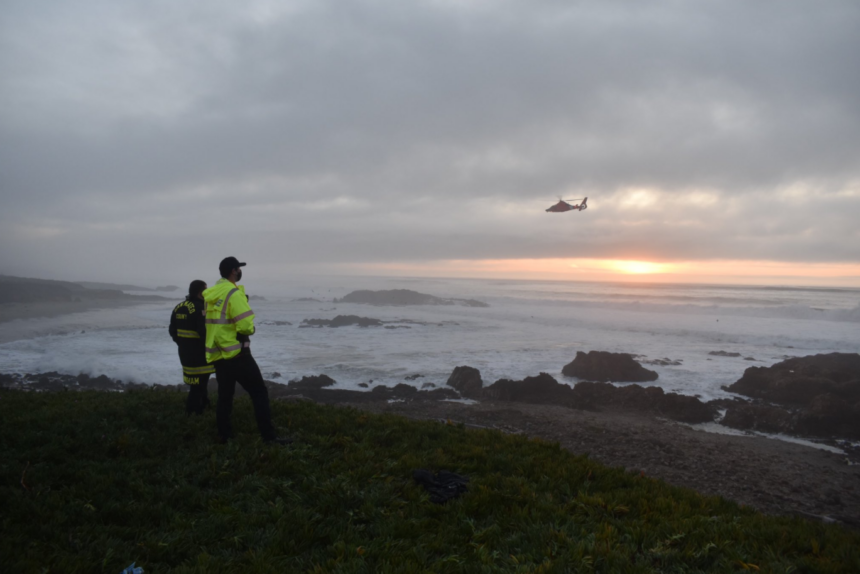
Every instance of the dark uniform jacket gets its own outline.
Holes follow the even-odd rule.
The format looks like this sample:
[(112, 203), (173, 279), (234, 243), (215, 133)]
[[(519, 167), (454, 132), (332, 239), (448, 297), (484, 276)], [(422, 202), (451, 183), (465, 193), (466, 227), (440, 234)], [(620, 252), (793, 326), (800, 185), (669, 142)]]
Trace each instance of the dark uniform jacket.
[(206, 329), (205, 324), (204, 301), (186, 296), (186, 300), (178, 304), (171, 313), (169, 332), (173, 340), (177, 343), (179, 357), (183, 368), (184, 382), (191, 384), (199, 383), (199, 376), (214, 373), (214, 367), (206, 362), (205, 345)]

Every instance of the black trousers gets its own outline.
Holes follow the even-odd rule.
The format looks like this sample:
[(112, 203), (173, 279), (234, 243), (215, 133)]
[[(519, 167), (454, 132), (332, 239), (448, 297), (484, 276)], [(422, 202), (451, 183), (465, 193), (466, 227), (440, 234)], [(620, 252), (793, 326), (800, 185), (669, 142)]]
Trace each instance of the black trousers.
[(218, 386), (218, 397), (216, 411), (216, 422), (219, 435), (225, 441), (233, 436), (231, 418), (235, 388), (235, 384), (239, 383), (245, 390), (251, 399), (258, 428), (264, 441), (272, 441), (275, 437), (275, 430), (272, 424), (268, 392), (258, 365), (249, 352), (244, 352), (231, 359), (223, 359), (214, 362)]
[(193, 384), (189, 384), (189, 391), (186, 403), (186, 414), (202, 414), (204, 410), (210, 403), (208, 396), (208, 382), (211, 374), (203, 374), (196, 377), (199, 383)]

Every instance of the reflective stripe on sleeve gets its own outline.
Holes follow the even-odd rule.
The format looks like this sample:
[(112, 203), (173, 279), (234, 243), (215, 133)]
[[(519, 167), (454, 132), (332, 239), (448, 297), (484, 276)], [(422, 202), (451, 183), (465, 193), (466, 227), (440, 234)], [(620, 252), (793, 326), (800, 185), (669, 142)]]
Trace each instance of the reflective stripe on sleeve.
[(229, 321), (226, 319), (205, 319), (205, 324), (229, 324)]
[(183, 374), (188, 375), (211, 374), (215, 372), (213, 365), (207, 365), (202, 367), (183, 367)]
[(249, 309), (249, 310), (234, 317), (230, 319), (229, 318), (229, 322), (234, 323), (238, 322), (248, 317), (254, 316), (254, 312), (253, 311)]
[(195, 331), (190, 330), (178, 329), (177, 332), (177, 336), (181, 338), (188, 338), (199, 339), (201, 335)]

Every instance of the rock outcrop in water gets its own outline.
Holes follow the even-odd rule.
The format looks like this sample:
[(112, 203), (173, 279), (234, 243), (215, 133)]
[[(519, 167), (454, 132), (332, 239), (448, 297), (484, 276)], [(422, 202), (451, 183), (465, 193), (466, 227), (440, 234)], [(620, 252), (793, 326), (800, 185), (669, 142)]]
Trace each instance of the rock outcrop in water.
[(791, 358), (769, 367), (749, 367), (738, 381), (722, 389), (757, 399), (754, 404), (736, 404), (729, 406), (722, 423), (733, 428), (823, 437), (860, 438), (860, 354), (832, 353)]
[(717, 408), (705, 403), (694, 397), (664, 392), (660, 387), (642, 387), (638, 385), (631, 385), (621, 388), (608, 383), (590, 382), (577, 383), (573, 388), (559, 383), (551, 376), (543, 372), (535, 377), (528, 377), (520, 381), (502, 379), (484, 389), (483, 397), (507, 401), (558, 405), (587, 410), (599, 410), (611, 408), (652, 414), (687, 423), (699, 423), (713, 421)]
[(453, 389), (440, 388), (426, 391), (420, 390), (413, 386), (401, 383), (391, 387), (381, 385), (374, 387), (370, 392), (328, 388), (334, 385), (335, 381), (326, 375), (322, 374), (315, 376), (306, 376), (297, 381), (292, 381), (286, 386), (274, 384), (269, 385), (269, 394), (274, 399), (293, 399), (298, 398), (307, 399), (326, 404), (351, 403), (364, 403), (395, 400), (408, 401), (435, 401), (460, 398), (459, 394)]
[(590, 351), (586, 353), (578, 351), (574, 360), (562, 368), (562, 375), (593, 381), (606, 382), (645, 382), (657, 380), (658, 376), (656, 372), (644, 368), (630, 355), (626, 353), (614, 353), (602, 351)]
[(471, 299), (441, 298), (405, 289), (371, 291), (369, 290), (360, 290), (354, 291), (339, 299), (335, 299), (334, 303), (359, 303), (384, 306), (429, 305), (460, 305), (474, 307), (488, 307), (489, 305), (483, 302)]
[(824, 394), (830, 394), (852, 404), (860, 401), (860, 353), (831, 353), (788, 359), (768, 367), (751, 367), (746, 369), (740, 380), (723, 389), (731, 392), (786, 405), (809, 407), (814, 398)]
[(479, 370), (469, 366), (459, 366), (455, 367), (446, 384), (459, 392), (461, 396), (468, 398), (478, 398), (482, 395), (483, 387), (483, 381)]
[(515, 381), (507, 379), (500, 379), (483, 390), (482, 397), (500, 400), (533, 403), (556, 404), (567, 406), (575, 406), (575, 402), (572, 388), (567, 385), (558, 383), (553, 377), (546, 373), (541, 373), (536, 376), (526, 378), (520, 381)]
[(594, 410), (609, 408), (650, 413), (674, 420), (693, 424), (713, 421), (717, 413), (716, 407), (703, 402), (695, 397), (673, 393), (666, 393), (661, 387), (643, 387), (636, 384), (618, 387), (608, 383), (592, 382), (580, 382), (573, 388), (574, 396), (580, 408)]
[(381, 320), (353, 315), (339, 315), (330, 320), (322, 319), (304, 319), (299, 326), (300, 328), (319, 327), (330, 327), (334, 328), (348, 326), (371, 327), (382, 326), (383, 322)]

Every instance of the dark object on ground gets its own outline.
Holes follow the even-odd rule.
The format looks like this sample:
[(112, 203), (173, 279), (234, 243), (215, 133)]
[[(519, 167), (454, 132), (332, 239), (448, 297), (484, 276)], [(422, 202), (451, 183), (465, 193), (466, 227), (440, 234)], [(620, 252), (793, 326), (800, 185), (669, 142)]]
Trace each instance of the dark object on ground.
[(405, 377), (405, 380), (410, 381), (416, 380), (416, 379), (425, 377), (421, 374), (414, 374)]
[(653, 381), (658, 378), (658, 374), (641, 366), (629, 353), (614, 353), (602, 351), (591, 351), (586, 354), (579, 351), (573, 361), (562, 368), (563, 375), (587, 380), (605, 382), (640, 382)]
[(275, 445), (284, 446), (289, 445), (293, 443), (293, 439), (288, 437), (276, 437), (272, 439), (264, 441), (265, 444), (270, 445)]
[(740, 357), (742, 354), (735, 352), (728, 352), (720, 350), (721, 351), (711, 351), (707, 354), (713, 356), (728, 357)]
[(480, 301), (469, 299), (446, 299), (405, 289), (375, 291), (367, 290), (359, 290), (351, 292), (341, 299), (335, 299), (334, 303), (360, 303), (384, 306), (423, 305), (461, 305), (473, 307), (488, 307), (489, 305)]
[(330, 320), (320, 319), (304, 319), (300, 325), (300, 328), (315, 327), (339, 327), (356, 325), (360, 327), (374, 327), (384, 325), (381, 320), (353, 315), (339, 315)]
[(479, 370), (469, 366), (458, 366), (455, 367), (446, 384), (455, 389), (464, 397), (471, 398), (476, 398), (481, 396), (483, 389), (483, 381)]
[(430, 493), (430, 501), (437, 504), (442, 504), (468, 491), (469, 478), (449, 471), (440, 471), (434, 476), (432, 472), (421, 469), (413, 470), (413, 479)]

